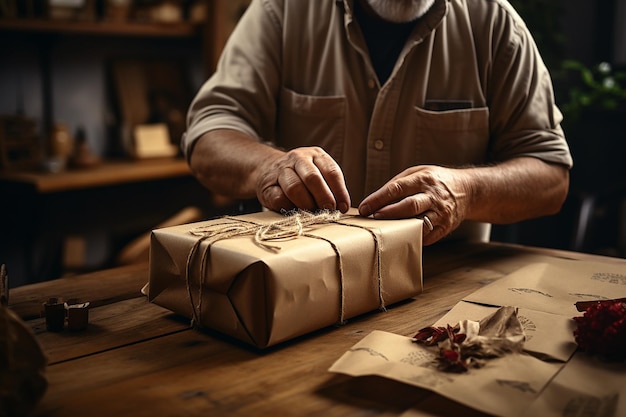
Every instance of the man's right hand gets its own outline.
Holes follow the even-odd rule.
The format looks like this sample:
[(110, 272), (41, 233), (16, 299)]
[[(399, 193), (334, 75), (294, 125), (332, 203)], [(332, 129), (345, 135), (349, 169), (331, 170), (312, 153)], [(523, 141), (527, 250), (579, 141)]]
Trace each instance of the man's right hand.
[(338, 209), (342, 212), (347, 212), (350, 206), (350, 197), (345, 182), (342, 170), (334, 159), (322, 149), (317, 147), (298, 148), (268, 159), (260, 164), (256, 170), (256, 183), (257, 197), (262, 206), (275, 211), (286, 210), (297, 208), (312, 211), (316, 209)]

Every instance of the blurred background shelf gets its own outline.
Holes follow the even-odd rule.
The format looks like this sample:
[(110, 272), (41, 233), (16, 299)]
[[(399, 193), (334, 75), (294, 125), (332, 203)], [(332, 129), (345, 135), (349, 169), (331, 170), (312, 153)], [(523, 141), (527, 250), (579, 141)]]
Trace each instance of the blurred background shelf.
[(150, 37), (157, 38), (193, 38), (200, 37), (204, 26), (199, 23), (148, 23), (104, 21), (93, 22), (87, 21), (65, 21), (36, 18), (8, 19), (0, 20), (0, 31), (28, 34), (28, 33), (50, 35), (54, 34), (75, 35), (120, 36)]
[[(134, 124), (171, 122), (155, 110), (153, 99), (175, 98), (178, 129), (170, 130), (172, 146), (180, 140), (180, 122), (193, 95), (214, 69), (226, 39), (250, 0), (93, 0), (73, 1), (37, 0), (0, 0), (0, 92), (0, 145), (4, 133), (19, 128), (21, 135), (0, 147), (0, 153), (9, 146), (15, 154), (24, 154), (24, 161), (11, 161), (11, 154), (0, 159), (0, 263), (7, 263), (12, 286), (55, 278), (64, 274), (111, 266), (124, 246), (163, 222), (178, 218), (190, 207), (200, 207), (196, 212), (208, 217), (239, 211), (240, 205), (210, 194), (191, 174), (185, 161), (181, 157), (138, 160), (131, 154), (128, 143)], [(102, 162), (86, 169), (65, 168), (59, 172), (46, 172), (52, 134), (62, 126), (75, 143), (79, 133), (85, 144)], [(69, 9), (63, 5), (80, 3), (85, 9)], [(107, 11), (107, 5), (118, 7)], [(62, 5), (53, 10), (50, 5)]]

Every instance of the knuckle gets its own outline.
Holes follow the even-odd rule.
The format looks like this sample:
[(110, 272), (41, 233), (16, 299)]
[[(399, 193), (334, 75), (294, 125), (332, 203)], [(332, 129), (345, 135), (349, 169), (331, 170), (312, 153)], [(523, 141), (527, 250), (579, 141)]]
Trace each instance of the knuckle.
[(287, 197), (291, 196), (296, 195), (303, 189), (303, 186), (301, 182), (292, 180), (290, 181), (285, 181), (281, 186), (282, 191)]
[(421, 209), (419, 199), (415, 195), (408, 199), (408, 204), (409, 202), (411, 212), (415, 215), (416, 215), (420, 214), (423, 210)]
[(298, 199), (302, 199), (298, 197), (303, 196), (306, 191), (305, 187), (302, 186), (298, 184), (291, 184), (284, 188), (284, 192), (287, 197), (291, 200)]
[(385, 186), (385, 191), (387, 195), (391, 198), (395, 198), (399, 196), (403, 195), (404, 189), (403, 185), (400, 182), (396, 181), (392, 181)]
[(326, 174), (330, 180), (335, 181), (339, 181), (343, 179), (343, 173), (339, 167), (334, 164), (328, 168), (326, 172)]
[(319, 146), (312, 146), (308, 148), (309, 150), (310, 151), (317, 156), (326, 156), (328, 155), (324, 149)]
[(322, 182), (322, 179), (318, 172), (315, 171), (311, 169), (305, 169), (300, 175), (301, 180), (306, 184), (317, 184)]
[(288, 208), (288, 200), (282, 191), (280, 187), (276, 186), (272, 186), (264, 189), (259, 195), (259, 199), (264, 206), (270, 209), (275, 210), (279, 210), (283, 208)]

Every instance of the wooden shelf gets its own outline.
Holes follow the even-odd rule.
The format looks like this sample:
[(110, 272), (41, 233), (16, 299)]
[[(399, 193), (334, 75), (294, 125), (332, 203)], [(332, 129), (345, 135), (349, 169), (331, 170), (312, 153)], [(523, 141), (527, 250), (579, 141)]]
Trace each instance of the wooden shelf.
[(184, 23), (151, 23), (104, 21), (74, 21), (39, 19), (0, 19), (0, 31), (10, 31), (24, 33), (57, 34), (76, 34), (102, 36), (126, 36), (172, 38), (192, 38), (200, 35), (202, 24)]
[(63, 171), (59, 173), (29, 172), (0, 173), (0, 185), (20, 185), (31, 187), (39, 193), (45, 194), (107, 186), (112, 186), (129, 183), (180, 177), (191, 177), (191, 172), (186, 161), (182, 159), (160, 159), (155, 159), (124, 161), (108, 161), (98, 166), (88, 169)]

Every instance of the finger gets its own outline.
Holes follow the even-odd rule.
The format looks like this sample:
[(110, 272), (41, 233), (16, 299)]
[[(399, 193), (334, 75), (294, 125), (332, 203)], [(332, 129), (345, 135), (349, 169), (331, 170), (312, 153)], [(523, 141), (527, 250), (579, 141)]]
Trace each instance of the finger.
[(288, 210), (294, 208), (292, 202), (287, 197), (278, 184), (276, 173), (268, 171), (260, 175), (257, 184), (257, 197), (261, 205), (264, 207), (274, 211), (279, 211), (283, 209)]
[[(316, 209), (318, 206), (308, 186), (303, 181), (300, 173), (291, 168), (284, 168), (279, 174), (277, 180), (281, 190), (293, 205), (297, 208), (311, 211)], [(318, 177), (321, 178), (318, 172)]]
[(295, 163), (294, 168), (300, 182), (306, 191), (310, 198), (314, 208), (335, 209), (336, 207), (336, 202), (333, 194), (330, 188), (320, 170), (315, 164), (312, 159), (308, 160), (299, 160)]
[(362, 215), (367, 216), (378, 212), (383, 208), (394, 204), (414, 193), (408, 190), (408, 188), (403, 181), (397, 180), (387, 182), (383, 187), (382, 187), (365, 198), (359, 206), (359, 210)]
[[(371, 213), (375, 219), (396, 219), (417, 217), (421, 214), (433, 208), (432, 200), (428, 194), (424, 193), (418, 193), (404, 198), (397, 202), (385, 206)], [(361, 204), (368, 204), (367, 199)], [(360, 214), (365, 215), (361, 210), (359, 206)]]
[(434, 225), (431, 219), (430, 218), (427, 214), (423, 214), (421, 217), (424, 223), (424, 226), (423, 230), (425, 234), (434, 231)]
[(433, 244), (445, 237), (448, 232), (448, 227), (446, 223), (446, 219), (439, 213), (430, 209), (420, 215), (424, 222), (423, 231), (423, 245), (426, 246)]
[(425, 221), (424, 223), (423, 236), (423, 245), (427, 246), (435, 243), (441, 239), (446, 236), (446, 229), (435, 221), (432, 220), (433, 217), (430, 215), (426, 215), (426, 219), (427, 217), (433, 225), (433, 229), (431, 231)]
[(279, 212), (282, 210), (290, 210), (296, 208), (296, 207), (287, 197), (279, 185), (270, 185), (262, 190), (258, 197), (260, 202), (262, 206), (267, 208), (273, 211)]
[(340, 167), (333, 158), (328, 155), (322, 155), (314, 158), (313, 162), (315, 163), (324, 179), (325, 183), (328, 187), (333, 196), (335, 207), (342, 212), (347, 212), (351, 204), (351, 200), (346, 185), (344, 175)]

